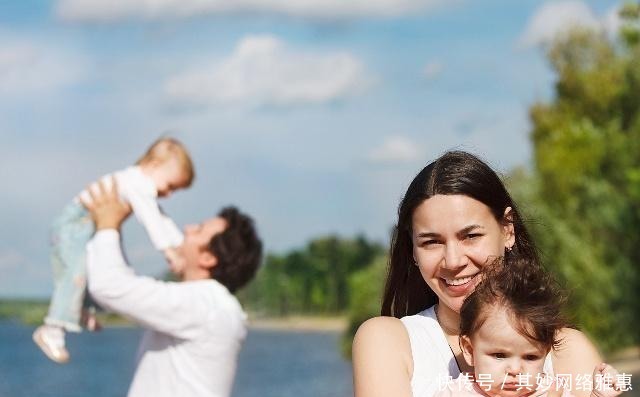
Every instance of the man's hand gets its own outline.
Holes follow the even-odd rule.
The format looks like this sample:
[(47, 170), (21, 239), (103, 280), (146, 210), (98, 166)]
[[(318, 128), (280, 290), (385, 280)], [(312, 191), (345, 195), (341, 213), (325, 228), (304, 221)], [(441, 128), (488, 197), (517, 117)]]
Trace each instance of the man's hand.
[(89, 186), (86, 190), (90, 193), (91, 201), (87, 202), (81, 199), (82, 204), (86, 207), (95, 223), (96, 230), (111, 229), (119, 230), (122, 223), (129, 215), (131, 211), (130, 205), (121, 201), (118, 192), (116, 180), (112, 177), (112, 182), (111, 186), (108, 190), (100, 180), (97, 184), (98, 188), (97, 192)]

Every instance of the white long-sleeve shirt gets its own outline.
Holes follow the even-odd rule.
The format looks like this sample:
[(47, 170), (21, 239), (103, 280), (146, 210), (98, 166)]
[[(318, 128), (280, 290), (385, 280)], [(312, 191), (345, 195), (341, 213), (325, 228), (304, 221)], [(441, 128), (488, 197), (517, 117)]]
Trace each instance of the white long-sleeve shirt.
[(228, 397), (231, 393), (238, 354), (246, 333), (246, 316), (237, 300), (223, 285), (212, 279), (195, 281), (165, 282), (142, 276), (137, 276), (124, 260), (121, 248), (119, 234), (116, 230), (102, 230), (97, 232), (87, 246), (88, 287), (93, 297), (104, 307), (129, 318), (146, 328), (139, 347), (137, 368), (128, 393), (128, 397)]
[[(152, 179), (143, 173), (139, 166), (132, 166), (123, 170), (104, 176), (100, 179), (108, 189), (111, 184), (111, 176), (114, 176), (117, 182), (120, 197), (131, 205), (132, 211), (137, 219), (144, 227), (154, 247), (159, 250), (181, 246), (183, 239), (183, 234), (171, 218), (163, 214), (157, 202), (158, 192)], [(83, 190), (74, 200), (79, 202), (80, 197), (83, 201), (90, 202), (91, 198), (87, 190)], [(97, 185), (93, 184), (92, 189)]]

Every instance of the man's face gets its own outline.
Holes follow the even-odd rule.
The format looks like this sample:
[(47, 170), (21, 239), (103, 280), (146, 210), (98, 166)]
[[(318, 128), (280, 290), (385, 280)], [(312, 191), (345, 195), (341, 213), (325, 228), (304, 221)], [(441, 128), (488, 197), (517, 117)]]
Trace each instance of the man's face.
[[(207, 250), (207, 246), (213, 237), (226, 229), (228, 223), (222, 218), (216, 217), (204, 221), (199, 224), (186, 225), (184, 228), (184, 242), (180, 248), (180, 252), (184, 258), (185, 262), (184, 268), (176, 272), (180, 275), (185, 276), (185, 274), (195, 269), (216, 266), (211, 264), (212, 254)], [(217, 261), (213, 258), (216, 263)]]

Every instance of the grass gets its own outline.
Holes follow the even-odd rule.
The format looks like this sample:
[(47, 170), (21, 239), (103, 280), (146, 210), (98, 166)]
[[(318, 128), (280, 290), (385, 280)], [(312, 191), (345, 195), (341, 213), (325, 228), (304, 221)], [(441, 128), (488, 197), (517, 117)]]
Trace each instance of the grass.
[[(14, 320), (26, 325), (34, 326), (42, 324), (44, 318), (47, 312), (49, 304), (48, 300), (24, 299), (2, 299), (0, 302), (0, 320)], [(131, 325), (129, 321), (118, 315), (99, 311), (97, 315), (99, 320), (103, 325), (116, 326)]]

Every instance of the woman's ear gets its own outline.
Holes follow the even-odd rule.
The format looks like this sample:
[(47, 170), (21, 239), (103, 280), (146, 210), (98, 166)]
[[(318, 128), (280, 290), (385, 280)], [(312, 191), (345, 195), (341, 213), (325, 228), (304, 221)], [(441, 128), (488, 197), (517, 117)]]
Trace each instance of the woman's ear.
[(502, 226), (503, 224), (503, 233), (505, 237), (505, 246), (509, 251), (515, 243), (514, 215), (512, 207), (507, 207), (504, 212)]
[(474, 365), (473, 352), (473, 347), (471, 343), (470, 338), (467, 336), (461, 336), (460, 339), (460, 344), (464, 358), (468, 365), (473, 367)]

